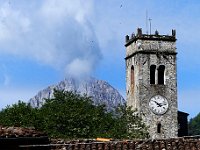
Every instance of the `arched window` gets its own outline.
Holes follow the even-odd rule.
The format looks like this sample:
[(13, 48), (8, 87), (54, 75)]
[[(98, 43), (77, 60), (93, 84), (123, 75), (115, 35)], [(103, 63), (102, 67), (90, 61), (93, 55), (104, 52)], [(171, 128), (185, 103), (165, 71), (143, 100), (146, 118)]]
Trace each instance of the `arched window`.
[(151, 65), (150, 68), (150, 84), (155, 84), (155, 77), (156, 65)]
[(161, 133), (161, 123), (158, 123), (157, 126), (157, 133)]
[(131, 69), (131, 90), (133, 94), (135, 81), (134, 76), (134, 66), (132, 64)]
[(163, 85), (164, 83), (164, 78), (165, 66), (164, 65), (160, 65), (158, 69), (158, 84), (159, 84)]

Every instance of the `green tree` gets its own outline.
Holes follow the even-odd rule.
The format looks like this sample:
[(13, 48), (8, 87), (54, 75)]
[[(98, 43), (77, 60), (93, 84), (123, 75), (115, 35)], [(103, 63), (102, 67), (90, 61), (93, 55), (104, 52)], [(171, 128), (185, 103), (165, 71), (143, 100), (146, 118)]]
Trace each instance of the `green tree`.
[(200, 112), (197, 116), (191, 119), (190, 118), (189, 125), (189, 135), (200, 135)]
[(37, 122), (38, 122), (36, 118), (37, 118), (37, 110), (33, 108), (29, 105), (21, 101), (17, 101), (19, 102), (10, 106), (6, 106), (6, 108), (1, 110), (0, 115), (0, 124), (4, 126), (17, 126), (30, 127), (37, 126)]
[(146, 138), (148, 137), (147, 129), (141, 119), (136, 113), (136, 112), (131, 110), (131, 108), (125, 105), (117, 107), (116, 109), (111, 112), (108, 112), (105, 105), (94, 105), (90, 97), (80, 95), (72, 92), (54, 90), (54, 98), (46, 99), (46, 103), (40, 108), (33, 108), (29, 105), (23, 102), (19, 101), (18, 103), (11, 106), (8, 106), (0, 112), (0, 124), (6, 126), (15, 126), (30, 127), (34, 127), (39, 130), (46, 132), (49, 136), (53, 137), (68, 138), (70, 139), (75, 138), (91, 138), (102, 137), (118, 139)]
[(102, 137), (122, 139), (123, 138), (147, 138), (148, 134), (147, 129), (141, 119), (136, 113), (136, 112), (131, 110), (131, 108), (125, 105), (117, 107), (113, 112), (107, 112), (105, 105), (101, 105), (95, 106), (92, 102), (91, 98), (86, 96), (82, 96), (75, 94), (71, 92), (59, 91), (54, 91), (54, 98), (46, 100), (46, 103), (42, 106), (41, 110), (41, 114), (44, 118), (42, 123), (44, 128), (42, 128), (52, 136), (57, 136), (71, 138), (89, 138)]
[(45, 104), (41, 107), (40, 111), (40, 115), (44, 116), (43, 117), (43, 130), (44, 130), (52, 136), (59, 136), (69, 138), (84, 138), (95, 137), (99, 135), (101, 132), (101, 134), (106, 133), (106, 130), (109, 129), (108, 126), (112, 120), (112, 115), (111, 113), (107, 113), (104, 105), (99, 105), (97, 106), (93, 105), (91, 98), (90, 98), (86, 96), (80, 96), (79, 94), (75, 94), (71, 92), (66, 91), (54, 91), (54, 98), (50, 99), (47, 99)]
[(138, 139), (144, 138), (148, 138), (149, 136), (147, 129), (148, 129), (142, 121), (141, 117), (138, 115), (136, 110), (132, 110), (132, 108), (127, 106), (125, 103), (124, 105), (118, 106), (115, 111), (114, 115), (115, 119), (115, 123), (112, 129), (112, 136), (118, 139), (127, 139), (140, 138)]

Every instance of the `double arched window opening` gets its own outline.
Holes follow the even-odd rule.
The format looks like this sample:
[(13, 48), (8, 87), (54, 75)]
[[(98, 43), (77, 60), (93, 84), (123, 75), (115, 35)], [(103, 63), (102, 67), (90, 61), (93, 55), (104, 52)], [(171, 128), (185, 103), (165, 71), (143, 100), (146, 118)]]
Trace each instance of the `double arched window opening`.
[(150, 84), (155, 84), (155, 77), (156, 69), (156, 65), (151, 65), (150, 68)]
[(156, 70), (156, 65), (151, 65), (150, 68), (150, 84), (156, 84), (156, 80), (157, 82), (157, 84), (162, 85), (164, 85), (165, 81), (165, 66), (164, 65), (160, 65)]
[(165, 66), (164, 65), (160, 65), (158, 69), (158, 84), (164, 85), (164, 76)]

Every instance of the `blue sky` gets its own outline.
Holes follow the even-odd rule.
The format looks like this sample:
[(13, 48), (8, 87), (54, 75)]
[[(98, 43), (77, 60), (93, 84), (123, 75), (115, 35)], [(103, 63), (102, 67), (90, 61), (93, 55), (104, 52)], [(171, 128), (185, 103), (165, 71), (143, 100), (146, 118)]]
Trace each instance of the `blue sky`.
[(90, 75), (107, 81), (125, 96), (125, 64), (124, 60), (125, 54), (124, 40), (125, 35), (135, 32), (138, 27), (142, 27), (146, 32), (146, 25), (145, 21), (146, 15), (146, 11), (148, 11), (148, 15), (152, 20), (152, 32), (158, 30), (160, 34), (171, 34), (171, 29), (177, 29), (178, 73), (178, 100), (179, 110), (188, 112), (192, 118), (200, 112), (200, 66), (200, 35), (200, 2), (197, 0), (190, 1), (190, 0), (135, 0), (27, 0), (0, 0), (0, 101), (0, 109), (19, 100), (27, 101), (32, 97), (40, 90), (50, 85), (58, 82), (69, 76), (81, 77)]

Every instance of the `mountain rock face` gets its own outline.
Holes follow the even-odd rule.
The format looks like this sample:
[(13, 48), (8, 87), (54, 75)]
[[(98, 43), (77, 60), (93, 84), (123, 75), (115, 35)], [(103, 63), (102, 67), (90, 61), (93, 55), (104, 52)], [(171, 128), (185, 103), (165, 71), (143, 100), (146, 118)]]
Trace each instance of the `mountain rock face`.
[(83, 81), (79, 81), (72, 78), (66, 79), (62, 81), (56, 85), (52, 85), (41, 91), (35, 96), (29, 100), (29, 104), (30, 103), (32, 107), (40, 107), (45, 103), (45, 99), (52, 98), (53, 98), (53, 95), (54, 89), (58, 90), (71, 91), (75, 92), (81, 95), (86, 94), (86, 95), (91, 97), (94, 102), (94, 104), (104, 104), (106, 105), (108, 110), (112, 110), (113, 108), (119, 104), (121, 104), (125, 103), (125, 102), (124, 98), (120, 95), (118, 91), (111, 86), (111, 85), (104, 81), (95, 79), (96, 78), (89, 77), (91, 78), (88, 78)]

